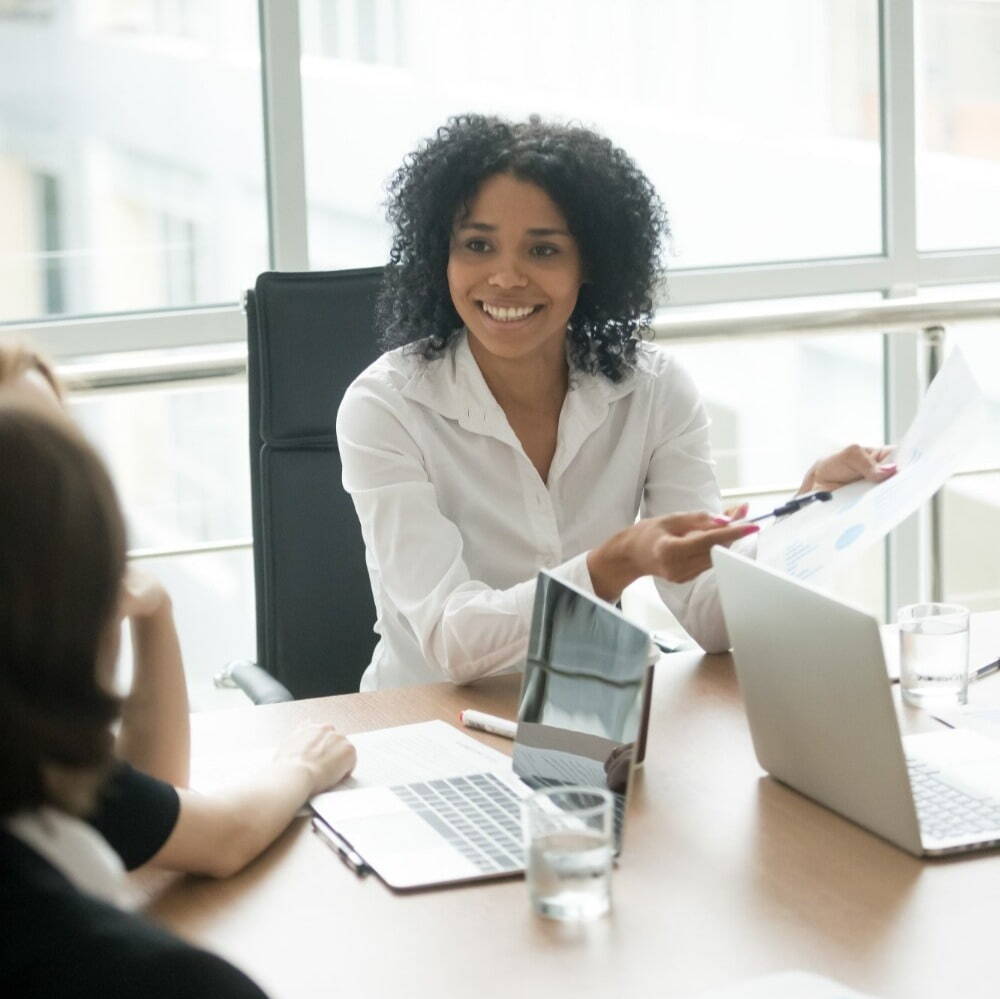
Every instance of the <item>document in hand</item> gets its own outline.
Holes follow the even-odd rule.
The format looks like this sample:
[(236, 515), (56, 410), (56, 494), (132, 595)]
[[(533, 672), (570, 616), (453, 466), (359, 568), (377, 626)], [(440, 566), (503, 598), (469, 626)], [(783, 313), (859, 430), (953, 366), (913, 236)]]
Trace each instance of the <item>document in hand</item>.
[(932, 496), (952, 474), (978, 434), (984, 420), (984, 397), (960, 350), (953, 351), (930, 386), (913, 421), (893, 455), (899, 472), (882, 483), (856, 482), (835, 491), (831, 502), (814, 504), (764, 529), (759, 535), (758, 561), (803, 581), (826, 572), (854, 558), (881, 539)]

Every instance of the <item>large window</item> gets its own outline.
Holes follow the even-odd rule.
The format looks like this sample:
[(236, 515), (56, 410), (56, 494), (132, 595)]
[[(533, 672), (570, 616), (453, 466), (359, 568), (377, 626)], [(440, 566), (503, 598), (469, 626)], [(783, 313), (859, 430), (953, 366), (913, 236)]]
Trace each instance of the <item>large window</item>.
[(17, 5), (0, 5), (0, 198), (6, 219), (0, 229), (0, 321), (143, 311), (233, 302), (248, 275), (265, 268), (268, 260), (256, 4), (249, 0), (151, 2), (144, 0), (56, 3), (30, 17)]
[(1000, 4), (994, 0), (919, 0), (917, 32), (918, 235), (921, 250), (951, 250), (1000, 246), (1000, 35)]
[[(877, 3), (870, 0), (638, 0), (611, 4), (603, 0), (509, 0), (491, 5), (452, 0), (400, 0), (388, 4), (355, 0), (302, 0), (303, 82), (312, 265), (320, 268), (383, 262), (386, 234), (379, 206), (381, 185), (408, 150), (452, 114), (473, 110), (518, 117), (534, 113), (593, 124), (627, 149), (647, 172), (667, 203), (672, 219), (671, 266), (694, 267), (873, 254), (881, 252), (878, 37)], [(360, 57), (367, 37), (372, 58)]]
[[(993, 0), (499, 0), (490, 4), (450, 0), (65, 0), (0, 5), (0, 194), (6, 213), (0, 232), (0, 324), (86, 316), (129, 316), (70, 329), (42, 324), (35, 329), (56, 354), (240, 339), (237, 301), (260, 269), (361, 266), (384, 261), (383, 184), (403, 155), (451, 114), (471, 110), (519, 116), (533, 112), (592, 123), (627, 148), (657, 184), (673, 220), (663, 306), (856, 293), (911, 296), (922, 287), (989, 280), (1000, 272), (1000, 4)], [(225, 304), (228, 321), (191, 308)]]

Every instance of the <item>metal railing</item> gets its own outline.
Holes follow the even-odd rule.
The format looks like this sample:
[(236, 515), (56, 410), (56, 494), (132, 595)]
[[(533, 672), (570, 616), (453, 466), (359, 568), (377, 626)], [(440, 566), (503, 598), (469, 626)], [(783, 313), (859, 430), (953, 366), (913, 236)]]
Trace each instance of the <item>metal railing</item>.
[[(657, 340), (707, 340), (800, 333), (844, 333), (872, 330), (892, 332), (944, 329), (948, 323), (1000, 317), (1000, 296), (962, 296), (939, 301), (889, 300), (864, 306), (833, 305), (795, 311), (764, 311), (748, 315), (719, 315), (716, 307), (659, 309), (652, 325)], [(59, 363), (59, 374), (73, 391), (235, 375), (246, 372), (246, 348), (244, 343), (227, 343), (208, 346), (188, 346), (170, 350), (132, 351), (68, 359)]]

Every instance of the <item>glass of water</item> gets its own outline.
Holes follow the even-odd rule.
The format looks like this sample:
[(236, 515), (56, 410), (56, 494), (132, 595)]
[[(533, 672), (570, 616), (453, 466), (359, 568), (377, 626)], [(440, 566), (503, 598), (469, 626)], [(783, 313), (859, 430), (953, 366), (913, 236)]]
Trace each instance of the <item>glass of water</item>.
[(522, 803), (522, 812), (526, 860), (526, 879), (532, 904), (536, 912), (549, 918), (560, 920), (583, 920), (597, 918), (610, 909), (610, 882), (613, 858), (613, 795), (606, 789), (576, 786), (542, 788)]
[(950, 704), (966, 704), (969, 675), (969, 610), (959, 605), (939, 603), (922, 603), (902, 607), (898, 613), (900, 640), (900, 681), (904, 701), (919, 707), (940, 707)]

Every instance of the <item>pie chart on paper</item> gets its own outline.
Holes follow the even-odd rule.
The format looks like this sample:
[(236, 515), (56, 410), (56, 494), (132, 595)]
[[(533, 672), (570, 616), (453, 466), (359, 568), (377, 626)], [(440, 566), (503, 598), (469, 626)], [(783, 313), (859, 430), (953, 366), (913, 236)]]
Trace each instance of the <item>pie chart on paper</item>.
[(839, 551), (846, 549), (853, 545), (863, 534), (865, 530), (865, 525), (860, 522), (849, 527), (841, 533), (835, 542), (835, 548)]

